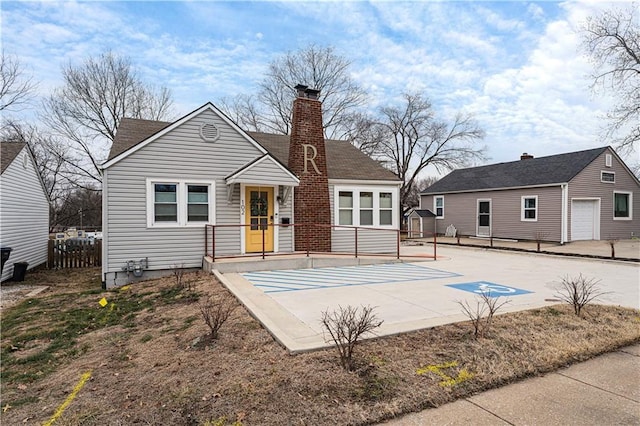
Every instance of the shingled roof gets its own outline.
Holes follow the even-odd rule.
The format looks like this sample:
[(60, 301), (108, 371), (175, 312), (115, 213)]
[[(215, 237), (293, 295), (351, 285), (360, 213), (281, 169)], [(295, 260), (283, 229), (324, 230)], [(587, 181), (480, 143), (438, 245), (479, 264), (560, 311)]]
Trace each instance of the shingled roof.
[(436, 194), (456, 192), (470, 192), (484, 190), (547, 185), (567, 183), (609, 147), (602, 147), (593, 149), (549, 156), (455, 170), (423, 191), (422, 194)]
[(4, 172), (7, 167), (11, 164), (16, 157), (27, 145), (25, 142), (5, 142), (3, 141), (0, 145), (0, 166), (1, 170), (0, 174)]
[(122, 118), (119, 124), (109, 155), (108, 161), (131, 148), (159, 131), (173, 123), (167, 122), (140, 119)]
[[(335, 140), (326, 139), (325, 142), (325, 147), (327, 159), (327, 171), (329, 179), (377, 180), (388, 181), (398, 181), (398, 178), (391, 172), (380, 165), (379, 163), (368, 156), (347, 141)], [(290, 142), (290, 137), (286, 135), (269, 134), (257, 132), (248, 132), (249, 135), (280, 161), (284, 164), (288, 164), (288, 158)]]
[[(397, 177), (368, 156), (346, 141), (330, 140), (325, 140), (327, 163), (328, 178), (335, 179), (370, 180), (387, 181), (398, 181)], [(128, 150), (173, 123), (137, 119), (123, 118), (120, 123), (109, 154), (108, 161)], [(248, 132), (246, 133), (284, 165), (288, 165), (289, 136), (256, 132)]]

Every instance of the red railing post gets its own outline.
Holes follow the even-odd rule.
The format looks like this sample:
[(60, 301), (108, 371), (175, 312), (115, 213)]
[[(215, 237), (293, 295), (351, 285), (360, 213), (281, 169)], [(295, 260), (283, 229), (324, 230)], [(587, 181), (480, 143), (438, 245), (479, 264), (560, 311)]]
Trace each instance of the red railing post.
[(306, 223), (304, 224), (303, 224), (306, 243), (306, 257), (309, 257), (310, 250), (309, 231), (309, 225), (310, 224)]
[(397, 259), (400, 259), (400, 244), (401, 234), (401, 230), (398, 229), (397, 232), (397, 248), (396, 246), (397, 252)]
[(265, 225), (261, 226), (262, 236), (262, 258), (264, 261), (265, 257)]
[(355, 258), (359, 257), (358, 256), (358, 227), (356, 227), (354, 228), (355, 232)]
[(205, 225), (205, 256), (209, 255), (208, 254), (208, 226), (210, 225)]
[(438, 234), (434, 233), (433, 242), (434, 248), (433, 252), (434, 250), (433, 260), (435, 261), (437, 257), (437, 235)]
[(212, 259), (212, 262), (215, 262), (215, 225), (212, 225), (212, 251), (211, 255)]

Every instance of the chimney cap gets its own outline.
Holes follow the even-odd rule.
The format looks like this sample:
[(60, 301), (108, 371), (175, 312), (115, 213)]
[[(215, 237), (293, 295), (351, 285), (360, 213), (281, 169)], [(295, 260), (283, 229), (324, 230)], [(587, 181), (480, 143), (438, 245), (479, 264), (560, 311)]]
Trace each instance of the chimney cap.
[(301, 98), (316, 99), (318, 99), (320, 91), (321, 90), (311, 89), (306, 85), (300, 84), (298, 84), (293, 88), (297, 90), (297, 96)]
[(318, 99), (320, 91), (321, 90), (307, 88), (305, 91), (305, 93), (309, 99)]
[(529, 154), (526, 152), (525, 152), (521, 155), (520, 159), (522, 160), (533, 159), (534, 157), (533, 155)]

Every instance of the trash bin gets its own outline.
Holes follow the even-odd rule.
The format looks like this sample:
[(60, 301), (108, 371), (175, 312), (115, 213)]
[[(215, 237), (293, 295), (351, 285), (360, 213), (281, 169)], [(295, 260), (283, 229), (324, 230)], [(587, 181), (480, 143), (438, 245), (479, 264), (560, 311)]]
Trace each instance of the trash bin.
[(9, 259), (12, 248), (10, 247), (2, 247), (0, 248), (1, 252), (1, 260), (0, 275), (1, 275), (5, 264), (8, 259)]
[(28, 265), (28, 263), (26, 262), (16, 262), (14, 264), (13, 277), (13, 281), (17, 281), (21, 282), (24, 281)]

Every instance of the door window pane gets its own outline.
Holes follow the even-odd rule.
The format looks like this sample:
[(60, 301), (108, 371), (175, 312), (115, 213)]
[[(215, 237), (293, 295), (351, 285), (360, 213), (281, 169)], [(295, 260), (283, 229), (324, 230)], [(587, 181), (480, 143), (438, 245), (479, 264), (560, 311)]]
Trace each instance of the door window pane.
[(250, 210), (250, 216), (267, 216), (268, 208), (268, 199), (267, 192), (251, 191)]

